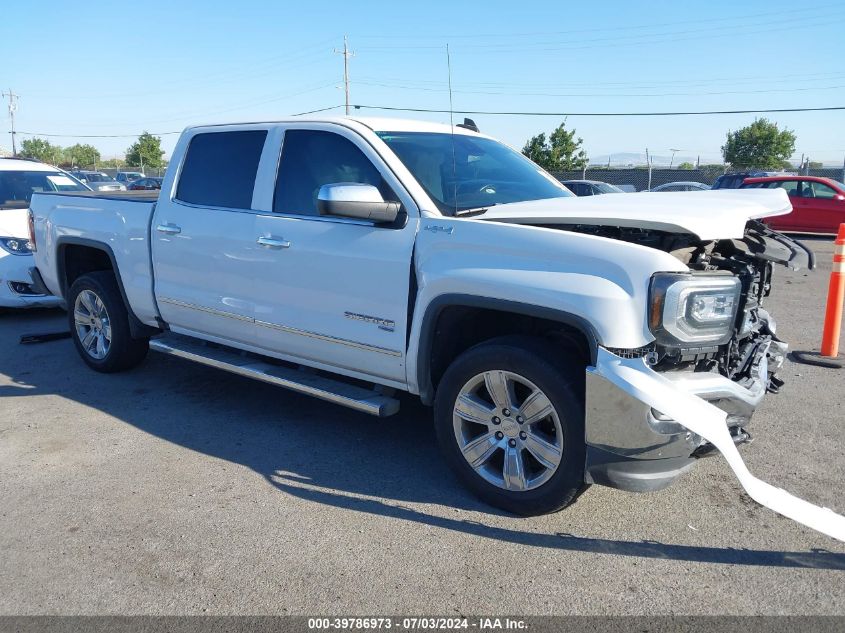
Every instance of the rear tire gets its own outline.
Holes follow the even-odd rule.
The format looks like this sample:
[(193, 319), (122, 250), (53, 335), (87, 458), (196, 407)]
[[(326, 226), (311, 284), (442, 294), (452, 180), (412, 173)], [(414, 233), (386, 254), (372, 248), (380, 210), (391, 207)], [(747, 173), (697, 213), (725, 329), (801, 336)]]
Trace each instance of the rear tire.
[(96, 271), (81, 276), (75, 280), (70, 289), (67, 299), (69, 324), (72, 338), (78, 352), (85, 363), (94, 370), (105, 373), (113, 373), (131, 368), (139, 364), (145, 357), (149, 348), (149, 338), (136, 339), (131, 336), (128, 311), (125, 305), (114, 274), (109, 271)]
[(558, 511), (573, 502), (584, 488), (585, 449), (584, 426), (584, 364), (573, 351), (555, 347), (546, 340), (525, 336), (507, 336), (482, 343), (461, 354), (449, 367), (438, 385), (434, 409), (436, 435), (445, 459), (465, 485), (488, 504), (516, 514), (530, 516)]

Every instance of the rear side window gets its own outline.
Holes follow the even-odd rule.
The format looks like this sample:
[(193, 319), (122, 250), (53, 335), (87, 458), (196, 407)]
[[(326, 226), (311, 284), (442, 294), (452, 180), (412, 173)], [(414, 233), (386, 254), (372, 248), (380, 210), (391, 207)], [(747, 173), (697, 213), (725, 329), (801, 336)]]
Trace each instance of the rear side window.
[(250, 209), (258, 166), (267, 134), (267, 130), (250, 130), (248, 131), (220, 132), (198, 134), (191, 139), (178, 183), (176, 198), (184, 202), (205, 206)]

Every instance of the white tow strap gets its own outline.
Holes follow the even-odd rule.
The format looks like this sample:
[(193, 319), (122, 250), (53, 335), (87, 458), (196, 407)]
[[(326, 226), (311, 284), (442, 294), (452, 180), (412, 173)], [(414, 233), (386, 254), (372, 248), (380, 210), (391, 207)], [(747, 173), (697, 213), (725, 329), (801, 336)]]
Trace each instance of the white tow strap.
[(728, 431), (725, 412), (696, 396), (680, 390), (670, 381), (647, 367), (642, 359), (621, 359), (600, 347), (595, 368), (589, 369), (682, 425), (712, 443), (726, 459), (746, 492), (757, 502), (797, 522), (841, 541), (845, 542), (845, 518), (829, 509), (817, 506), (794, 496), (753, 476), (745, 465)]

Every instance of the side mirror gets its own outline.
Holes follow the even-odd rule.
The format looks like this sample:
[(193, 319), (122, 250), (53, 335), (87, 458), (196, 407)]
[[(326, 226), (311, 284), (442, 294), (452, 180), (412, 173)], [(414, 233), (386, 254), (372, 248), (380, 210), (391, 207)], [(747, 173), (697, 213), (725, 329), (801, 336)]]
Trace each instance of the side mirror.
[(317, 209), (321, 216), (328, 215), (371, 220), (382, 223), (387, 223), (395, 221), (398, 215), (400, 207), (399, 202), (385, 202), (377, 187), (371, 185), (358, 183), (335, 183), (322, 186), (318, 192)]
[(841, 201), (845, 201), (845, 195), (839, 194), (836, 196), (836, 200)]

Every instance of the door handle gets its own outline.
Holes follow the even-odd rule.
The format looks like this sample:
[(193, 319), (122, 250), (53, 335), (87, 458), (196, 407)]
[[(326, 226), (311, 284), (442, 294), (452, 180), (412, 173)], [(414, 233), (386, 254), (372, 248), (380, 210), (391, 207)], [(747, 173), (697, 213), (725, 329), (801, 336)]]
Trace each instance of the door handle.
[(256, 243), (263, 247), (273, 249), (285, 249), (290, 247), (291, 243), (288, 241), (271, 237), (259, 237)]
[(181, 233), (181, 227), (171, 224), (159, 224), (156, 228), (157, 231), (168, 235), (173, 235)]

